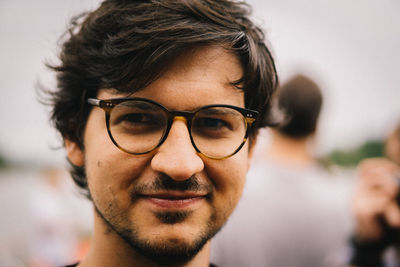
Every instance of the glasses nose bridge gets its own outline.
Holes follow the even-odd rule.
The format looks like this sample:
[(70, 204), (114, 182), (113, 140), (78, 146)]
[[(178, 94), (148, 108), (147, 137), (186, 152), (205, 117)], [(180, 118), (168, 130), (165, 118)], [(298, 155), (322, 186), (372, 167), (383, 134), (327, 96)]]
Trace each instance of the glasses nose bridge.
[(168, 115), (168, 117), (169, 115), (167, 128), (163, 137), (159, 145), (159, 146), (163, 144), (164, 142), (168, 137), (174, 121), (179, 120), (185, 123), (187, 128), (190, 139), (191, 142), (196, 151), (198, 151), (196, 147), (193, 142), (193, 139), (191, 131), (191, 123), (192, 119), (195, 114), (195, 112), (185, 111), (171, 111), (167, 110)]
[(170, 126), (171, 126), (174, 120), (179, 120), (184, 121), (187, 126), (190, 133), (191, 122), (194, 115), (194, 112), (184, 111), (169, 111), (169, 116)]
[(193, 117), (194, 113), (195, 112), (185, 111), (169, 111), (171, 117), (174, 118), (179, 117), (183, 118), (182, 117), (189, 121)]
[(160, 143), (160, 145), (168, 138), (172, 125), (175, 120), (179, 120), (185, 122), (186, 126), (193, 146), (193, 140), (191, 130), (191, 122), (193, 117), (195, 113), (194, 112), (186, 111), (171, 111), (167, 110), (168, 116), (169, 116), (168, 121), (167, 128), (163, 137)]

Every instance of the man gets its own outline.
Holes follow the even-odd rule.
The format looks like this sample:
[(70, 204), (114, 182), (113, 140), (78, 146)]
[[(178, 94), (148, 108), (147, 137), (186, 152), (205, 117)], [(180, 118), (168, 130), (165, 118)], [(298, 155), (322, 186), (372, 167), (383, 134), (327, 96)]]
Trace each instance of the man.
[(317, 84), (304, 75), (299, 74), (288, 80), (278, 91), (277, 103), (283, 115), (282, 123), (270, 132), (270, 142), (256, 149), (255, 160), (250, 171), (243, 196), (234, 214), (213, 242), (212, 259), (217, 265), (234, 267), (247, 266), (289, 266), (294, 267), (331, 266), (333, 251), (346, 244), (350, 224), (346, 222), (347, 204), (343, 197), (344, 186), (323, 167), (315, 157), (311, 144), (316, 133), (318, 121), (323, 99), (321, 91)]
[(359, 176), (353, 200), (353, 211), (355, 219), (355, 228), (351, 244), (353, 249), (350, 264), (353, 266), (366, 267), (399, 266), (400, 262), (400, 199), (399, 195), (400, 169), (400, 123), (391, 133), (386, 140), (385, 149), (385, 154), (386, 158), (376, 158), (364, 160), (359, 166)]
[(319, 117), (323, 101), (322, 93), (319, 87), (316, 83), (306, 76), (301, 74), (297, 74), (286, 82), (279, 90), (278, 97), (278, 106), (282, 113), (283, 117), (282, 121), (276, 128), (271, 130), (271, 141), (268, 147), (263, 150), (263, 161), (267, 158), (285, 166), (290, 169), (314, 166), (317, 164), (313, 149), (312, 144), (316, 135)]
[(74, 19), (60, 54), (61, 65), (51, 67), (57, 72), (58, 90), (52, 94), (54, 106), (52, 116), (55, 126), (63, 137), (73, 179), (92, 200), (95, 212), (92, 244), (87, 255), (77, 266), (209, 266), (210, 240), (228, 219), (241, 195), (257, 132), (266, 122), (264, 115), (269, 108), (269, 101), (278, 81), (273, 60), (264, 42), (262, 32), (248, 19), (248, 9), (245, 4), (231, 1), (212, 0), (168, 1), (163, 0), (143, 1), (106, 0), (95, 11)]

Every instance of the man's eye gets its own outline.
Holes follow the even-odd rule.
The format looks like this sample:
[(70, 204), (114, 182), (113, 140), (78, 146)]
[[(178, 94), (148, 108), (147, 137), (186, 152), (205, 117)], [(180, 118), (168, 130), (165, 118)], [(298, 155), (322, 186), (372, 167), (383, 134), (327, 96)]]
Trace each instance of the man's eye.
[(229, 124), (225, 121), (223, 119), (208, 117), (210, 118), (200, 118), (195, 121), (194, 126), (200, 128), (208, 128), (213, 129), (211, 128), (218, 129), (225, 127), (229, 127)]
[(112, 121), (111, 125), (114, 130), (118, 129), (123, 132), (127, 133), (136, 134), (142, 134), (156, 131), (160, 131), (164, 126), (164, 120), (155, 114), (151, 113), (140, 113), (136, 112), (134, 113), (130, 113), (122, 114), (113, 120)]
[(193, 129), (199, 131), (201, 131), (205, 133), (225, 133), (234, 131), (235, 127), (235, 123), (231, 120), (219, 117), (203, 117), (201, 118), (197, 118), (193, 123)]
[(154, 116), (149, 115), (151, 114), (137, 113), (133, 113), (129, 114), (126, 114), (120, 118), (120, 121), (126, 123), (137, 123), (135, 124), (142, 123), (153, 123), (154, 121)]

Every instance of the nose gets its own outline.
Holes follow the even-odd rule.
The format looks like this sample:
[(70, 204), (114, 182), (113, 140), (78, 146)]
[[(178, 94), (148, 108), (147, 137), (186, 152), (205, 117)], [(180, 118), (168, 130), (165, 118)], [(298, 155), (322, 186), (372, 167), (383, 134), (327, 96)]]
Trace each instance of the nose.
[(151, 166), (153, 170), (166, 174), (171, 178), (177, 181), (182, 181), (191, 177), (195, 174), (202, 171), (204, 167), (204, 163), (200, 156), (198, 155), (191, 142), (189, 132), (184, 118), (176, 117), (173, 122), (167, 138), (164, 142), (157, 150), (151, 161)]

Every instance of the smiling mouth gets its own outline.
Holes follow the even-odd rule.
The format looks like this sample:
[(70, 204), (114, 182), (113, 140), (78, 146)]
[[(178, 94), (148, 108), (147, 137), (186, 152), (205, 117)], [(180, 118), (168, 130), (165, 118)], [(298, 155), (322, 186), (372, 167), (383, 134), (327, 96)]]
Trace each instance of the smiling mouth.
[(140, 195), (140, 198), (146, 201), (159, 208), (168, 209), (182, 209), (191, 207), (202, 201), (206, 199), (207, 194), (191, 193), (184, 193), (178, 192), (180, 193), (168, 193), (152, 194)]

